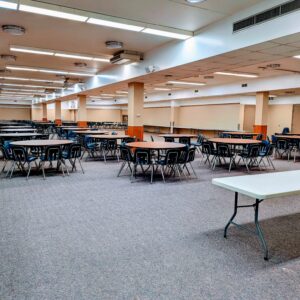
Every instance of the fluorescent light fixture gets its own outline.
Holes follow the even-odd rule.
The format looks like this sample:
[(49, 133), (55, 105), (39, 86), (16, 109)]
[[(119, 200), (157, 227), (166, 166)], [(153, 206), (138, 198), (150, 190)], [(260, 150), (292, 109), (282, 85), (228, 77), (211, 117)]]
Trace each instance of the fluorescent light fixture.
[(113, 94), (101, 94), (101, 96), (108, 97), (114, 97), (117, 95)]
[(103, 19), (89, 18), (87, 21), (87, 23), (103, 26), (110, 27), (127, 30), (139, 32), (143, 30), (144, 28), (144, 27), (133, 25), (122, 23), (110, 21), (104, 20)]
[(295, 58), (300, 59), (300, 55), (295, 55), (297, 56), (292, 56)]
[(55, 53), (55, 56), (59, 57), (68, 58), (78, 59), (89, 60), (93, 60), (93, 57), (84, 56), (72, 54), (60, 53)]
[(177, 33), (166, 31), (154, 29), (148, 28), (146, 28), (141, 32), (145, 33), (166, 37), (177, 39), (185, 40), (186, 39), (191, 38), (191, 36), (183, 34)]
[(3, 8), (15, 10), (17, 9), (17, 5), (19, 4), (15, 3), (6, 1), (0, 1), (0, 8)]
[(25, 71), (38, 72), (38, 69), (26, 67), (9, 66), (6, 66), (6, 69), (10, 70)]
[(178, 85), (183, 85), (198, 86), (202, 86), (206, 85), (205, 83), (193, 82), (177, 81), (168, 81), (168, 83)]
[(44, 91), (44, 89), (36, 90), (38, 89), (26, 89), (12, 88), (8, 88), (2, 87), (1, 90), (4, 91), (4, 90), (7, 91), (19, 91), (26, 92), (39, 93), (43, 93)]
[(31, 85), (16, 84), (12, 83), (0, 83), (0, 85), (9, 86), (24, 87), (39, 88), (44, 88), (49, 89), (47, 88), (54, 89), (63, 89), (63, 87), (51, 86), (47, 86)]
[(120, 64), (118, 65), (122, 64), (125, 64), (131, 61), (129, 60), (131, 59), (122, 59), (116, 62), (113, 63), (116, 64)]
[(166, 88), (154, 88), (154, 90), (159, 91), (169, 91), (172, 89)]
[(128, 92), (126, 91), (116, 91), (117, 94), (128, 94)]
[(71, 20), (75, 21), (84, 22), (88, 19), (88, 17), (64, 12), (53, 10), (36, 7), (27, 5), (20, 4), (19, 9), (21, 11), (38, 14), (54, 17)]
[(110, 62), (110, 59), (100, 58), (93, 58), (94, 61), (105, 62)]
[(84, 73), (76, 72), (68, 72), (68, 75), (79, 76), (88, 77), (92, 77), (96, 75), (92, 74)]
[(54, 52), (43, 50), (37, 50), (18, 47), (10, 47), (10, 50), (15, 52), (19, 52), (33, 54), (47, 55), (50, 56), (54, 55)]
[(55, 83), (59, 83), (63, 84), (63, 81), (55, 80), (42, 79), (30, 78), (14, 77), (1, 77), (0, 75), (0, 79), (9, 80), (23, 81), (27, 81), (44, 82)]
[[(73, 72), (58, 70), (47, 69), (37, 68), (36, 69), (28, 67), (14, 66), (6, 66), (6, 68), (10, 70), (27, 71), (31, 71), (45, 73), (57, 74), (66, 75), (72, 75), (76, 76), (91, 77), (96, 75), (94, 74), (77, 72)], [(48, 81), (51, 82), (51, 81), (52, 80)]]
[(231, 76), (239, 77), (252, 78), (257, 78), (258, 76), (259, 75), (251, 74), (243, 73), (227, 72), (215, 72), (214, 74), (220, 75)]

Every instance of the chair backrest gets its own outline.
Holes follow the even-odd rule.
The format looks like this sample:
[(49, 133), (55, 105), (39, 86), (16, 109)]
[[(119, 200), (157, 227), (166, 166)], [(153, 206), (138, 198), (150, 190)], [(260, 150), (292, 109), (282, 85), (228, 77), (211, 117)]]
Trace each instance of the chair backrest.
[(253, 158), (258, 157), (260, 152), (260, 146), (258, 145), (249, 145), (248, 150), (248, 157)]
[(45, 160), (52, 161), (58, 160), (61, 159), (61, 150), (60, 146), (47, 146), (45, 150)]
[(12, 147), (12, 152), (13, 160), (20, 162), (26, 162), (27, 160), (27, 153), (25, 148), (21, 146), (16, 146)]
[(272, 156), (274, 152), (275, 148), (276, 147), (272, 144), (271, 143), (268, 147), (267, 154), (266, 155), (268, 156)]
[(121, 144), (120, 149), (120, 158), (125, 161), (132, 161), (132, 155), (131, 151), (129, 147), (123, 146)]
[(276, 144), (276, 143), (278, 139), (274, 134), (273, 136), (272, 134), (271, 139), (272, 144)]
[(151, 159), (150, 150), (146, 149), (143, 149), (137, 148), (134, 154), (134, 162), (140, 164), (149, 164), (151, 163)]
[(243, 135), (242, 138), (245, 139), (252, 139), (252, 135)]
[(203, 135), (199, 134), (197, 139), (197, 143), (201, 144), (202, 143), (204, 138)]
[(80, 158), (81, 156), (81, 145), (79, 144), (72, 144), (69, 148), (69, 158)]
[(117, 144), (117, 140), (115, 139), (108, 139), (106, 145), (106, 149), (109, 150), (116, 150), (118, 146)]
[(197, 149), (193, 148), (190, 148), (188, 151), (186, 159), (186, 162), (190, 162), (194, 161), (195, 157), (195, 150)]
[(174, 149), (170, 149), (172, 150), (167, 150), (165, 158), (165, 164), (168, 165), (176, 164), (178, 162), (180, 155), (180, 150)]
[(154, 142), (154, 139), (152, 135), (151, 136), (151, 141)]
[(258, 134), (256, 137), (256, 140), (262, 140), (263, 139), (263, 135), (262, 134)]
[(287, 141), (286, 140), (282, 140), (278, 139), (276, 142), (276, 148), (282, 150), (287, 150), (289, 147), (289, 145)]
[(174, 142), (174, 138), (172, 137), (165, 137), (165, 142)]
[(282, 133), (282, 134), (286, 134), (289, 133), (289, 129), (290, 128), (287, 127), (283, 128)]
[(128, 143), (135, 142), (136, 139), (132, 137), (126, 137), (128, 138), (123, 138), (122, 141), (122, 143)]
[(188, 144), (189, 146), (190, 142), (190, 138), (186, 137), (180, 137), (179, 139), (179, 143), (186, 144)]
[(207, 155), (211, 155), (214, 149), (213, 143), (212, 143), (208, 141), (204, 142), (203, 141), (202, 148), (202, 152)]
[(94, 139), (90, 136), (85, 136), (83, 140), (83, 143), (84, 147), (89, 146), (87, 145), (94, 142)]
[(38, 136), (38, 139), (47, 140), (49, 139), (49, 134), (45, 134)]
[(6, 160), (10, 160), (11, 158), (6, 148), (2, 145), (0, 145), (0, 152), (1, 152), (4, 159)]
[(220, 155), (222, 157), (226, 157), (231, 155), (231, 151), (229, 147), (229, 145), (225, 144), (218, 144), (217, 147), (217, 151), (218, 155)]

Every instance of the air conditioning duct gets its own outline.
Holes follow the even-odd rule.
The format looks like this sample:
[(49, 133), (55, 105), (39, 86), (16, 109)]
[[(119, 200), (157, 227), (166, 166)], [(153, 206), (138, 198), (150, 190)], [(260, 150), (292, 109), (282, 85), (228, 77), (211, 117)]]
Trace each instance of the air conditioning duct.
[(141, 61), (143, 58), (142, 53), (135, 51), (124, 50), (116, 52), (110, 60), (111, 63), (114, 64), (127, 64)]

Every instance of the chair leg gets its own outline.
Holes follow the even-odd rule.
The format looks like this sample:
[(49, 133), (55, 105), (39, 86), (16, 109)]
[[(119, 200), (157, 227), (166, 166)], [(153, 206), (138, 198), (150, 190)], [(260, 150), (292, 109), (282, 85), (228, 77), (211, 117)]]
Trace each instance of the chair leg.
[(198, 178), (198, 177), (194, 169), (194, 167), (193, 167), (191, 162), (189, 162), (189, 166), (190, 165), (195, 177)]
[(28, 169), (27, 178), (26, 179), (28, 180), (30, 174), (31, 168), (31, 164), (29, 161), (28, 165)]
[(41, 162), (41, 167), (43, 175), (43, 179), (46, 180), (45, 171), (44, 166), (45, 162)]
[(16, 164), (15, 160), (14, 162), (11, 169), (10, 178), (12, 178), (13, 173), (15, 169)]
[(161, 172), (163, 180), (164, 184), (165, 183), (164, 170), (164, 166), (161, 166)]
[(78, 159), (79, 164), (81, 168), (83, 175), (85, 173), (80, 160)]
[(154, 166), (152, 163), (151, 174), (151, 185), (153, 182), (153, 178), (154, 170)]
[(125, 160), (122, 164), (117, 176), (118, 177), (119, 177), (122, 171), (126, 164)]

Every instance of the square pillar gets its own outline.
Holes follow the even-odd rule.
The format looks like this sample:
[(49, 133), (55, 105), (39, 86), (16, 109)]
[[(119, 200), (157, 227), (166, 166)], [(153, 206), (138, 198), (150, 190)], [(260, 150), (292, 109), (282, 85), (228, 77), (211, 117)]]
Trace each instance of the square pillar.
[(255, 119), (254, 132), (257, 133), (263, 134), (263, 139), (266, 139), (267, 135), (267, 130), (268, 112), (269, 96), (269, 92), (260, 92), (256, 93), (256, 104)]
[(244, 125), (245, 113), (245, 105), (241, 104), (240, 103), (239, 119), (238, 127), (237, 129), (241, 131), (245, 130), (244, 129)]
[(62, 125), (61, 109), (61, 102), (59, 101), (55, 101), (55, 124), (58, 125)]
[(78, 95), (78, 104), (77, 119), (77, 123), (78, 127), (87, 127), (87, 107), (86, 109), (87, 96), (85, 95)]
[(144, 98), (144, 83), (133, 82), (128, 84), (128, 134), (132, 137), (136, 137), (138, 141), (143, 141), (143, 136), (144, 132), (143, 121)]
[(48, 120), (47, 115), (47, 103), (42, 103), (42, 121), (47, 121)]

